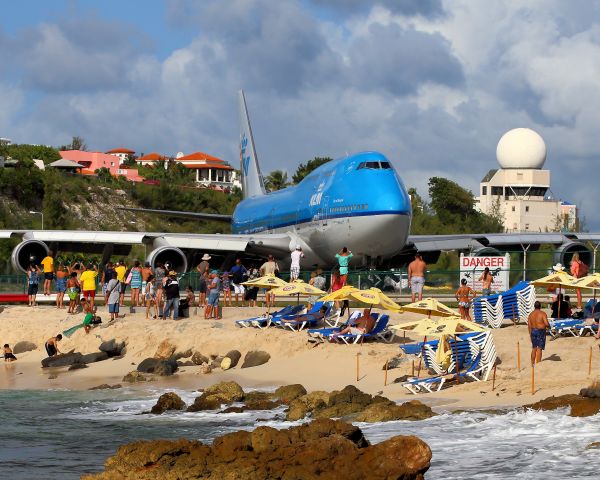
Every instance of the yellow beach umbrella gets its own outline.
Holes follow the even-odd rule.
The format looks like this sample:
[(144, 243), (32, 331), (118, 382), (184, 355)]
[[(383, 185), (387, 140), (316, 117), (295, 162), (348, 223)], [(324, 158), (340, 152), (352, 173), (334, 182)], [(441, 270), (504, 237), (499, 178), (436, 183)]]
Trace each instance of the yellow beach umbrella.
[(371, 289), (353, 291), (349, 293), (350, 297), (364, 303), (383, 309), (397, 312), (402, 311), (402, 307), (399, 305), (377, 288), (369, 288)]
[(270, 292), (276, 295), (296, 295), (311, 296), (322, 295), (327, 293), (315, 287), (300, 280), (296, 280), (294, 281), (278, 287)]
[(575, 288), (587, 289), (596, 290), (600, 290), (600, 274), (596, 273), (581, 278), (576, 280), (573, 284)]
[(460, 316), (453, 316), (451, 317), (439, 318), (435, 319), (429, 318), (424, 318), (420, 320), (392, 326), (391, 329), (398, 330), (409, 331), (424, 336), (457, 335), (455, 334), (474, 332), (484, 332), (488, 330), (471, 321), (461, 319)]
[(281, 287), (287, 285), (287, 282), (271, 274), (268, 274), (261, 277), (241, 283), (243, 285), (251, 287), (266, 288), (271, 289)]
[(553, 288), (560, 288), (558, 289), (567, 288), (575, 288), (574, 283), (577, 279), (569, 274), (563, 270), (553, 272), (553, 273), (544, 277), (538, 279), (531, 282), (531, 284), (538, 287)]
[(319, 301), (326, 302), (330, 301), (349, 300), (350, 298), (349, 294), (355, 291), (359, 291), (359, 289), (350, 285), (346, 285), (341, 288), (337, 290), (327, 294), (320, 298)]
[(437, 300), (432, 298), (424, 298), (426, 299), (402, 306), (402, 310), (407, 312), (427, 314), (429, 317), (434, 316), (442, 317), (455, 316), (459, 315), (458, 312), (448, 307), (444, 304)]

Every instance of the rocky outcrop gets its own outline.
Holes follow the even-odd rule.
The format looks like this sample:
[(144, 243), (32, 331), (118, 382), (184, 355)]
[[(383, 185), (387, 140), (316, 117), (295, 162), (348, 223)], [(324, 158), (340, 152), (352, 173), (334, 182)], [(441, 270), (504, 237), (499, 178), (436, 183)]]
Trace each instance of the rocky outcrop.
[(119, 342), (114, 339), (102, 342), (100, 346), (99, 345), (99, 350), (107, 353), (109, 357), (117, 357), (121, 356), (124, 352), (125, 346), (125, 342)]
[(72, 371), (75, 370), (88, 368), (88, 366), (86, 364), (82, 363), (74, 363), (68, 367), (68, 371)]
[(397, 406), (395, 402), (390, 401), (374, 403), (368, 406), (361, 412), (356, 415), (353, 419), (359, 422), (370, 422), (368, 423), (402, 420), (421, 420), (429, 418), (436, 415), (430, 408), (417, 400), (413, 400)]
[(374, 397), (361, 391), (352, 385), (349, 385), (340, 391), (331, 392), (328, 402), (326, 406), (313, 411), (313, 418), (340, 418), (360, 412), (365, 409), (368, 405), (378, 401), (388, 401), (383, 397)]
[(307, 394), (305, 387), (299, 384), (293, 384), (289, 385), (282, 386), (276, 389), (273, 396), (277, 399), (286, 404), (290, 404), (294, 400), (302, 396)]
[(255, 350), (254, 351), (250, 351), (246, 353), (243, 363), (241, 368), (248, 368), (262, 365), (266, 363), (270, 360), (270, 355), (268, 352)]
[(294, 421), (302, 419), (308, 415), (312, 411), (326, 407), (329, 400), (329, 393), (324, 391), (314, 391), (292, 401), (289, 405), (288, 411), (286, 413), (286, 420), (290, 421)]
[(193, 353), (191, 360), (197, 365), (201, 365), (205, 363), (209, 363), (209, 358), (201, 354), (201, 353), (197, 351)]
[(185, 402), (176, 394), (172, 392), (168, 392), (160, 396), (156, 404), (152, 408), (150, 413), (155, 414), (161, 414), (169, 410), (184, 410), (186, 406)]
[(177, 371), (178, 369), (177, 361), (173, 359), (169, 359), (165, 360), (156, 358), (148, 358), (139, 363), (137, 367), (137, 371), (144, 373), (153, 374), (163, 376), (167, 376), (171, 375)]
[(153, 357), (160, 359), (168, 359), (172, 357), (177, 347), (168, 339), (164, 339), (159, 345)]
[(108, 354), (105, 352), (99, 351), (101, 352), (96, 352), (83, 355), (81, 359), (82, 362), (86, 364), (93, 363), (105, 360), (109, 358)]
[(342, 478), (346, 480), (421, 479), (430, 466), (431, 450), (423, 441), (413, 436), (397, 436), (376, 445), (369, 445), (359, 428), (343, 422), (324, 419), (285, 430), (278, 430), (268, 427), (260, 427), (251, 432), (241, 431), (218, 437), (210, 447), (197, 441), (182, 440), (172, 441), (163, 440), (134, 442), (120, 447), (115, 455), (106, 461), (105, 472), (93, 475), (82, 476), (82, 480), (95, 480), (132, 479), (149, 480), (170, 478), (183, 480), (194, 479), (230, 479), (265, 480), (301, 479), (305, 480)]
[(107, 384), (102, 384), (97, 386), (89, 388), (89, 390), (95, 390), (114, 389), (118, 389), (122, 388), (122, 385), (120, 384), (111, 385)]
[(222, 404), (228, 404), (241, 401), (244, 399), (244, 392), (240, 385), (235, 382), (220, 382), (205, 389), (201, 396), (197, 397), (192, 405), (187, 410), (191, 412), (206, 410), (215, 410), (220, 408)]
[(136, 371), (132, 371), (127, 374), (123, 377), (122, 381), (130, 383), (145, 382), (154, 380), (153, 378), (140, 372)]
[(44, 358), (41, 362), (43, 368), (50, 367), (61, 367), (68, 366), (72, 365), (76, 363), (82, 363), (82, 354), (77, 352), (71, 353), (61, 354), (51, 357)]
[(561, 408), (570, 407), (570, 416), (577, 417), (584, 417), (596, 415), (600, 410), (600, 398), (590, 398), (575, 394), (569, 394), (556, 397), (552, 396), (541, 400), (532, 404), (526, 405), (523, 407), (535, 410), (553, 410)]
[(12, 350), (15, 355), (27, 352), (36, 350), (37, 349), (37, 345), (35, 343), (27, 341), (18, 341), (14, 346)]

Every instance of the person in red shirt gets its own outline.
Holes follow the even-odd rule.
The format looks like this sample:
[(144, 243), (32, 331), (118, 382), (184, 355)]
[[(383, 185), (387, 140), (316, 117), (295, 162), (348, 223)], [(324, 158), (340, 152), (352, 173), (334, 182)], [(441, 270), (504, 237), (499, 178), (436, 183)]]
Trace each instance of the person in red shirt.
[[(340, 289), (345, 285), (346, 277), (341, 275), (339, 268), (335, 268), (333, 272), (331, 284), (330, 292), (334, 292)], [(335, 301), (335, 306), (338, 310), (340, 307), (339, 301)], [(344, 307), (346, 307), (348, 302), (346, 299), (344, 302)]]

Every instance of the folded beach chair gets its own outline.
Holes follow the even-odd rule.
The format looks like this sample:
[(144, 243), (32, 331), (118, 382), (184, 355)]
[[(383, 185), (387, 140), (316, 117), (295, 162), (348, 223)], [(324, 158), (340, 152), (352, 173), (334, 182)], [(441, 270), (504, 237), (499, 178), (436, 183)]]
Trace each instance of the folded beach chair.
[(248, 318), (250, 319), (240, 320), (235, 322), (238, 327), (250, 327), (265, 328), (269, 326), (272, 320), (284, 315), (300, 314), (306, 308), (302, 305), (297, 305), (295, 306), (289, 305), (278, 311), (256, 317)]
[(371, 332), (367, 333), (358, 333), (356, 334), (348, 333), (340, 335), (335, 335), (331, 337), (341, 343), (342, 342), (346, 344), (355, 344), (365, 340), (373, 339), (377, 339), (389, 342), (393, 337), (393, 333), (388, 331), (387, 327), (389, 320), (389, 315), (381, 315), (377, 320)]
[(421, 378), (411, 378), (402, 384), (402, 386), (408, 389), (411, 393), (415, 394), (429, 392), (429, 393), (436, 392), (441, 390), (446, 380), (444, 376), (433, 376), (435, 377)]
[(410, 344), (406, 344), (400, 345), (400, 349), (404, 351), (406, 354), (410, 354), (420, 356), (424, 345), (428, 345), (434, 348), (437, 348), (438, 340), (434, 339), (426, 342), (421, 342)]
[[(327, 304), (327, 310), (322, 314), (320, 310), (324, 303), (318, 301), (309, 312), (299, 315), (286, 315), (280, 316), (272, 320), (272, 324), (276, 326), (294, 331), (300, 331), (306, 327), (315, 326), (325, 318), (331, 311), (332, 307), (332, 303)], [(314, 308), (317, 306), (318, 304), (318, 308)]]
[(340, 331), (348, 326), (352, 326), (361, 315), (360, 311), (353, 312), (345, 323), (336, 327), (323, 328), (315, 329), (310, 329), (307, 331), (308, 335), (314, 337), (319, 338), (327, 338), (332, 335)]
[(585, 326), (585, 323), (583, 319), (559, 319), (555, 320), (551, 319), (549, 320), (550, 326), (549, 333), (553, 338), (557, 338), (558, 336), (565, 335), (578, 336), (578, 328)]
[[(486, 366), (481, 364), (481, 354), (478, 354), (472, 361), (467, 370), (458, 374), (459, 377), (465, 379), (471, 379), (476, 381), (480, 381), (484, 379), (482, 374), (486, 370)], [(484, 378), (487, 380), (487, 377)]]
[(575, 326), (574, 329), (578, 334), (580, 336), (585, 336), (588, 332), (592, 335), (596, 335), (598, 331), (599, 327), (599, 323), (595, 322), (591, 324), (583, 324), (579, 326)]

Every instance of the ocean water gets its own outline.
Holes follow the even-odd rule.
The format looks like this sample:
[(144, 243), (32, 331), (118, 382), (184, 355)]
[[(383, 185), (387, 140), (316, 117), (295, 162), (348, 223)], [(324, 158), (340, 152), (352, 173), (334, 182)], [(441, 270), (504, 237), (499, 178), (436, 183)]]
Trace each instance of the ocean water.
[[(28, 479), (77, 479), (81, 474), (101, 470), (104, 462), (122, 443), (142, 439), (165, 438), (170, 439), (187, 438), (210, 442), (218, 435), (242, 429), (253, 429), (257, 424), (283, 428), (298, 424), (282, 421), (282, 410), (236, 414), (196, 413), (170, 413), (159, 416), (141, 415), (142, 411), (149, 410), (162, 392), (121, 389), (112, 391), (0, 391), (0, 474), (13, 480)], [(420, 422), (391, 422), (376, 424), (358, 424), (372, 444), (396, 435), (416, 434), (429, 444), (433, 452), (433, 462), (426, 478), (463, 479), (469, 478), (494, 479), (598, 478), (598, 450), (586, 450), (587, 444), (600, 440), (600, 415), (586, 418), (570, 418), (563, 412), (512, 412), (502, 415), (492, 415), (481, 413), (445, 414)], [(189, 404), (198, 393), (176, 391)]]

